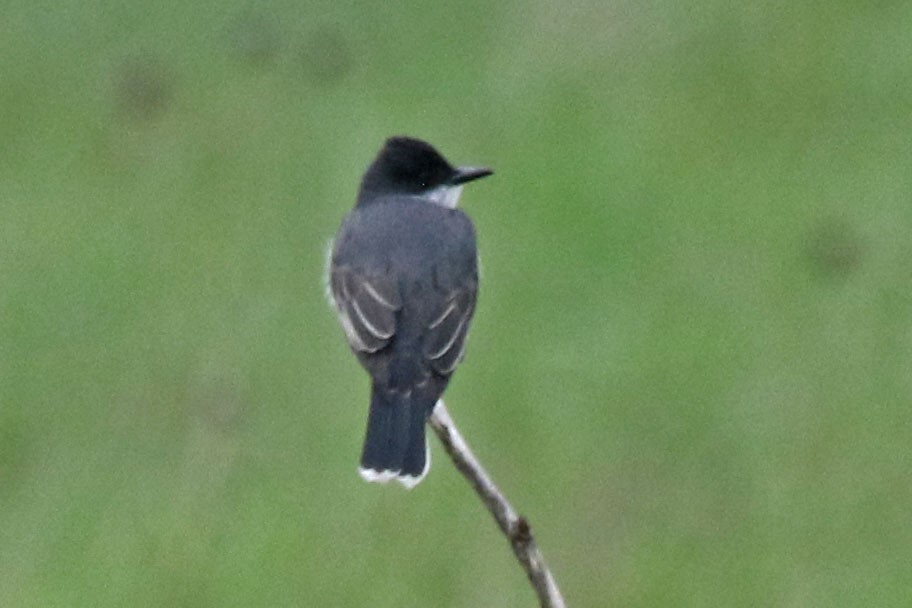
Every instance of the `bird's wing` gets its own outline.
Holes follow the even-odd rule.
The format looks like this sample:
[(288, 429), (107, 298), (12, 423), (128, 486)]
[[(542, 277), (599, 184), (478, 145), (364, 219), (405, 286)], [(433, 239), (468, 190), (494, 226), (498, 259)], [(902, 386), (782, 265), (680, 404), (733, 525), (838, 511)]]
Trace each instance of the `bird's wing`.
[(470, 321), (474, 311), (476, 291), (474, 284), (465, 288), (453, 291), (429, 322), (424, 341), (424, 355), (429, 361), (433, 369), (440, 374), (447, 376), (453, 372), (456, 366), (463, 359), (466, 337)]
[(397, 285), (388, 279), (380, 276), (363, 276), (346, 266), (331, 268), (330, 286), (340, 321), (352, 349), (364, 353), (374, 353), (386, 346), (395, 332), (395, 313), (401, 308), (402, 304)]

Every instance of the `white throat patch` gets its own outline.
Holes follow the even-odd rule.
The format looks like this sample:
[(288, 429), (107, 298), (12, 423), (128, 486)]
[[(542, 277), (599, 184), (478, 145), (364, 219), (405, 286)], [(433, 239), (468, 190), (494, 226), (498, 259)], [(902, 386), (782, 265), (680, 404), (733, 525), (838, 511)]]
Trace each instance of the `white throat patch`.
[(451, 185), (443, 185), (429, 191), (424, 195), (435, 204), (449, 208), (456, 208), (463, 189), (462, 185), (453, 186)]

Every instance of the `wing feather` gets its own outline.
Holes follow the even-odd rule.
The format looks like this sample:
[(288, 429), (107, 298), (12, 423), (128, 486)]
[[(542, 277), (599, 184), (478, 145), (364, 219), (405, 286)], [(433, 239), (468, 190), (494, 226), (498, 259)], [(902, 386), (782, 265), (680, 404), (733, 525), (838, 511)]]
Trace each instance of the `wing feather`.
[(392, 283), (379, 277), (367, 278), (356, 273), (347, 267), (332, 268), (330, 285), (340, 321), (352, 350), (368, 353), (377, 352), (388, 344), (396, 329), (396, 313), (401, 306), (398, 291)]
[(439, 373), (445, 375), (451, 374), (464, 355), (465, 341), (470, 320), (474, 310), (474, 290), (462, 290), (453, 293), (442, 308), (442, 312), (434, 317), (428, 328), (425, 338), (424, 349), (424, 354), (434, 369)]

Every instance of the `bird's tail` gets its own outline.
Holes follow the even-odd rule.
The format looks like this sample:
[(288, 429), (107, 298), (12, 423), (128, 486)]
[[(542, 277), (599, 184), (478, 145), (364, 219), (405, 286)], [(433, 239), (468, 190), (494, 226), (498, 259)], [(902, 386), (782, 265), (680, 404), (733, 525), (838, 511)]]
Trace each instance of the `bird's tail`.
[(425, 424), (433, 405), (411, 395), (389, 391), (373, 386), (368, 423), (359, 472), (365, 480), (384, 483), (394, 478), (409, 489), (419, 483), (428, 472), (430, 465), (430, 456), (425, 437)]

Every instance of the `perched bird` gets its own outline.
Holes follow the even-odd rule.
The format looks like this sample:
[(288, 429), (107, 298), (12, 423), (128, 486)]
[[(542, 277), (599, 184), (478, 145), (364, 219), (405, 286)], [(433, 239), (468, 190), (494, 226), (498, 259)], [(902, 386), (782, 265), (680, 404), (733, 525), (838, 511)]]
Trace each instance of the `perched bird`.
[(372, 379), (371, 401), (359, 473), (368, 481), (386, 482), (395, 479), (410, 489), (422, 480), (430, 467), (430, 456), (425, 437), (425, 424), (464, 353), (466, 337), (475, 306), (478, 283), (478, 269), (475, 230), (468, 216), (456, 207), (464, 183), (493, 174), (489, 168), (453, 166), (427, 142), (407, 137), (392, 137), (387, 141), (363, 177), (355, 206), (346, 216), (334, 240), (328, 265), (328, 290), (351, 349)]

